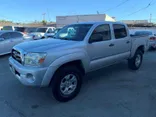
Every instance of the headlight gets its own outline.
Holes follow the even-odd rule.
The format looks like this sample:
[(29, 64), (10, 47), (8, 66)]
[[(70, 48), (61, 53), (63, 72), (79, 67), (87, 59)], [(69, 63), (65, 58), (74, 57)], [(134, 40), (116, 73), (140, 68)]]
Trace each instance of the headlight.
[(46, 53), (27, 53), (24, 58), (24, 65), (38, 66), (42, 64), (44, 62), (46, 55)]

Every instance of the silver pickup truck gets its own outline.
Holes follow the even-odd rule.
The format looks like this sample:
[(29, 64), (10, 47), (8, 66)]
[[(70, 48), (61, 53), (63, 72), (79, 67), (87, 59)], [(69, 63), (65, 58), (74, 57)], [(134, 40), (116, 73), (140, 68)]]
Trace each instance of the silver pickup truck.
[(130, 69), (135, 70), (139, 69), (142, 63), (143, 56), (144, 52), (148, 49), (148, 37), (130, 37), (128, 28), (125, 24), (116, 22), (94, 22), (92, 23), (82, 23), (74, 24), (66, 26), (57, 33), (53, 39), (38, 40), (36, 41), (22, 43), (13, 47), (11, 56), (9, 59), (9, 63), (11, 71), (22, 84), (30, 86), (38, 86), (42, 87), (47, 86), (51, 86), (54, 97), (59, 101), (64, 102), (68, 101), (76, 97), (79, 92), (80, 91), (83, 77), (86, 73), (108, 66), (114, 64), (123, 60), (128, 60), (128, 65)]

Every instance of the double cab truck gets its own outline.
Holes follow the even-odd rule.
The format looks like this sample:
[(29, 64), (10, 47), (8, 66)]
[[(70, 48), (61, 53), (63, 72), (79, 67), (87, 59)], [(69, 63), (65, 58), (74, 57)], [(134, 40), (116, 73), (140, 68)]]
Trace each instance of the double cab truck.
[(119, 22), (88, 22), (86, 23), (80, 23), (68, 25), (63, 28), (55, 35), (53, 39), (38, 40), (29, 42), (25, 42), (17, 45), (13, 47), (11, 57), (9, 58), (9, 62), (10, 68), (12, 72), (21, 83), (28, 86), (37, 86), (42, 87), (51, 86), (53, 95), (54, 95), (55, 99), (61, 102), (66, 102), (76, 97), (79, 92), (81, 88), (83, 78), (86, 73), (97, 70), (104, 67), (109, 66), (118, 62), (125, 60), (127, 60), (129, 68), (133, 70), (138, 70), (142, 63), (143, 55), (148, 48), (148, 37), (143, 37), (135, 36), (131, 37), (129, 33), (128, 27), (124, 24)]

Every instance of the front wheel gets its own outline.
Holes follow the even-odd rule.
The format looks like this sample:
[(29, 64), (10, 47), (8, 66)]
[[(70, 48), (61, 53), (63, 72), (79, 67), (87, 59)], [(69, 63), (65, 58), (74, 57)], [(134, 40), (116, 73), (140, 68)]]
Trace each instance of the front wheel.
[(79, 92), (81, 88), (82, 80), (82, 75), (79, 69), (74, 66), (67, 66), (65, 67), (64, 67), (58, 70), (53, 78), (52, 83), (52, 91), (55, 98), (57, 100), (61, 102), (66, 102), (70, 100), (71, 100), (76, 97)]
[(143, 53), (139, 50), (137, 50), (133, 58), (129, 59), (128, 61), (128, 65), (130, 69), (134, 70), (138, 70), (140, 67), (142, 63), (143, 55)]

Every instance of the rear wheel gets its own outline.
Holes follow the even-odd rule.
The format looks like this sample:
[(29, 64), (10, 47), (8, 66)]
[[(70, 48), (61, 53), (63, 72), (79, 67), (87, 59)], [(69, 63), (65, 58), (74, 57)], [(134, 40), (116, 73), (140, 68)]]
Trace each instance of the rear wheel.
[(156, 47), (151, 47), (152, 50), (156, 50)]
[(82, 75), (78, 68), (73, 66), (67, 66), (65, 67), (64, 67), (58, 70), (53, 78), (52, 83), (52, 91), (55, 98), (57, 100), (61, 102), (66, 102), (70, 100), (71, 100), (76, 97), (79, 92), (81, 88), (82, 82)]
[(133, 58), (129, 59), (128, 61), (128, 65), (130, 69), (134, 70), (138, 70), (140, 67), (142, 63), (143, 55), (143, 53), (139, 50), (137, 50)]

